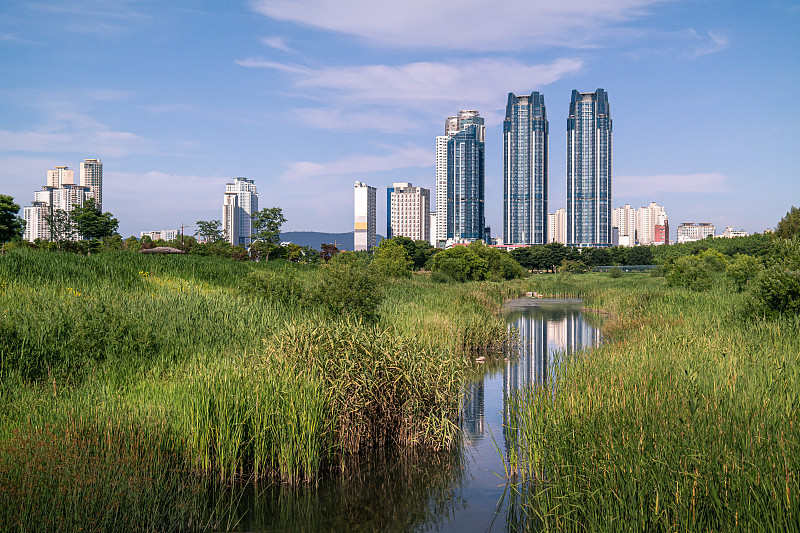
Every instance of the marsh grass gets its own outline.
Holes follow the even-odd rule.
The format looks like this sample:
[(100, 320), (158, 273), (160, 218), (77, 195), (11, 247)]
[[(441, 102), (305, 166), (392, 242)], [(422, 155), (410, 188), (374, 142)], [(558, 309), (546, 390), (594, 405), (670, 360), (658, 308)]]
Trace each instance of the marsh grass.
[[(615, 281), (604, 275), (576, 276), (563, 289), (586, 299), (588, 305), (612, 311), (615, 318), (604, 329), (605, 344), (583, 357), (573, 357), (556, 366), (554, 389), (529, 389), (512, 401), (509, 424), (513, 438), (507, 466), (519, 483), (515, 490), (516, 507), (546, 530), (746, 531), (763, 530), (791, 531), (800, 528), (800, 431), (797, 425), (800, 383), (800, 321), (796, 317), (773, 320), (755, 319), (741, 312), (745, 298), (720, 283), (706, 294), (665, 286), (662, 280), (632, 273)], [(560, 282), (540, 279), (537, 286)]]
[[(26, 463), (42, 475), (28, 477), (25, 492), (5, 492), (15, 499), (2, 502), (0, 530), (34, 524), (58, 500), (46, 529), (59, 530), (61, 517), (74, 513), (73, 523), (98, 524), (97, 530), (113, 530), (128, 519), (136, 530), (197, 529), (226, 521), (216, 503), (201, 499), (191, 488), (208, 484), (201, 492), (207, 495), (250, 478), (296, 484), (343, 471), (347, 461), (378, 446), (447, 450), (457, 445), (461, 382), (471, 355), (500, 347), (509, 336), (499, 311), (502, 300), (523, 291), (523, 282), (504, 284), (485, 282), (443, 286), (422, 275), (386, 283), (376, 322), (367, 323), (352, 317), (332, 317), (304, 300), (300, 306), (284, 299), (264, 298), (242, 289), (241, 281), (252, 273), (286, 272), (306, 289), (321, 286), (327, 270), (283, 264), (238, 262), (193, 256), (156, 257), (124, 252), (84, 256), (19, 249), (0, 257), (0, 460), (3, 482), (19, 483)], [(133, 503), (121, 501), (115, 478), (132, 486), (140, 479), (151, 490)], [(87, 492), (70, 489), (94, 472), (93, 496), (84, 503)], [(70, 458), (69, 465), (85, 464), (85, 470), (62, 468), (59, 458)], [(22, 499), (32, 502), (22, 506), (27, 515), (12, 511)], [(120, 514), (110, 515), (117, 501)]]

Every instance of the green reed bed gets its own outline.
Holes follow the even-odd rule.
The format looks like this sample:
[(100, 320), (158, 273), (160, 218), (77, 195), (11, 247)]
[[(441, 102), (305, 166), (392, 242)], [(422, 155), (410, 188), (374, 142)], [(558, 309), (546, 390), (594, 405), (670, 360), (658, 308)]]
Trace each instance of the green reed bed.
[[(312, 290), (325, 280), (326, 269), (181, 256), (155, 257), (132, 253), (105, 253), (86, 256), (16, 249), (0, 258), (0, 483), (18, 485), (27, 465), (43, 475), (29, 476), (25, 491), (3, 491), (0, 529), (25, 528), (39, 519), (43, 530), (61, 530), (60, 517), (73, 512), (73, 523), (92, 524), (93, 530), (119, 530), (120, 520), (133, 520), (131, 529), (155, 530), (216, 528), (223, 511), (211, 515), (188, 487), (255, 477), (298, 484), (341, 469), (348, 459), (376, 446), (451, 449), (457, 441), (460, 386), (471, 353), (503, 342), (507, 335), (503, 321), (494, 314), (505, 297), (517, 295), (521, 287), (487, 283), (440, 285), (425, 277), (385, 282), (387, 293), (376, 324), (326, 314), (315, 305)], [(311, 296), (293, 304), (246, 292), (239, 285), (249, 272), (289, 268)], [(130, 507), (132, 516), (95, 516), (93, 509), (112, 509), (121, 496), (112, 480), (139, 479), (151, 492), (132, 503), (119, 502), (120, 513)], [(174, 514), (144, 522), (147, 508), (160, 509), (172, 502)], [(60, 468), (57, 458), (82, 457), (70, 462), (87, 465), (82, 471)], [(96, 472), (98, 481), (83, 487), (76, 478)], [(60, 507), (46, 518), (41, 515), (58, 499)], [(137, 448), (123, 448), (120, 443), (149, 441)], [(200, 492), (213, 495), (212, 484)]]
[(741, 313), (744, 296), (729, 292), (723, 284), (704, 294), (663, 286), (663, 280), (629, 274), (618, 283), (603, 275), (576, 276), (568, 289), (589, 296), (589, 305), (600, 305), (615, 314), (604, 329), (605, 343), (584, 356), (565, 359), (556, 367), (553, 387), (525, 391), (512, 403), (510, 425), (516, 438), (509, 456), (509, 469), (520, 482), (514, 493), (515, 505), (544, 530), (743, 531), (766, 530), (797, 530), (800, 523), (800, 429), (797, 424), (800, 386), (800, 319), (763, 320)]

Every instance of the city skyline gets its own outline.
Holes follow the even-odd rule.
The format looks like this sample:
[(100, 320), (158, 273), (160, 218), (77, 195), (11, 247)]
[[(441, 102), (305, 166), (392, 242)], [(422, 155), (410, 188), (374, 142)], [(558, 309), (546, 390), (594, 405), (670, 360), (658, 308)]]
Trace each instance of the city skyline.
[[(351, 229), (349, 184), (356, 178), (382, 188), (403, 180), (434, 190), (435, 150), (431, 139), (440, 132), (442, 118), (459, 109), (480, 109), (486, 128), (485, 218), (494, 235), (503, 235), (502, 124), (507, 94), (544, 93), (550, 112), (550, 212), (565, 207), (565, 115), (572, 89), (604, 88), (612, 95), (615, 121), (614, 205), (646, 205), (653, 200), (668, 207), (672, 221), (698, 220), (760, 232), (774, 226), (800, 194), (797, 121), (800, 111), (783, 105), (785, 90), (800, 83), (800, 8), (796, 1), (746, 2), (635, 1), (561, 5), (545, 2), (475, 3), (470, 12), (482, 22), (471, 32), (454, 31), (452, 7), (412, 2), (394, 5), (343, 0), (335, 10), (314, 1), (202, 3), (187, 6), (134, 2), (108, 4), (83, 0), (68, 5), (50, 0), (33, 3), (11, 0), (0, 7), (0, 63), (5, 71), (0, 109), (0, 190), (23, 204), (42, 185), (45, 170), (90, 156), (102, 158), (104, 165), (103, 210), (115, 213), (123, 235), (138, 235), (140, 231), (218, 218), (219, 187), (239, 174), (256, 180), (269, 205), (282, 206), (289, 230)], [(749, 102), (745, 136), (741, 114), (742, 99)]]

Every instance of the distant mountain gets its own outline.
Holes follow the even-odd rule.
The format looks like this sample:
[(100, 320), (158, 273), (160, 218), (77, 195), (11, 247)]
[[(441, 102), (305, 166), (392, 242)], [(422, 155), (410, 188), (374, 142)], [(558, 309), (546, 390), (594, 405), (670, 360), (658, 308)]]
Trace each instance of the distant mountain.
[[(353, 250), (354, 246), (354, 236), (353, 232), (341, 233), (332, 233), (298, 231), (294, 232), (284, 232), (280, 234), (281, 242), (291, 242), (301, 246), (310, 246), (320, 251), (322, 243), (328, 243), (335, 244), (341, 250)], [(384, 239), (382, 235), (377, 235), (376, 239), (376, 243)]]

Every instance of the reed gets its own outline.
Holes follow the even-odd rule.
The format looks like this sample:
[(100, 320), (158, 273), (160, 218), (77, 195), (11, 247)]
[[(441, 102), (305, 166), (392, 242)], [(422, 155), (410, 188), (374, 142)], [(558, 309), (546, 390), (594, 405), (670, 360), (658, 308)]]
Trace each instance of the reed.
[[(377, 447), (452, 450), (457, 442), (461, 382), (472, 355), (501, 346), (509, 336), (499, 312), (502, 301), (523, 291), (523, 281), (505, 284), (486, 282), (442, 286), (423, 276), (387, 282), (377, 323), (323, 314), (308, 297), (282, 301), (241, 290), (241, 281), (253, 272), (288, 271), (311, 296), (326, 276), (326, 269), (285, 264), (236, 262), (195, 256), (156, 257), (124, 252), (101, 253), (88, 257), (18, 248), (0, 257), (0, 461), (3, 480), (20, 480), (25, 462), (54, 475), (31, 477), (28, 492), (15, 494), (34, 503), (23, 506), (31, 516), (12, 512), (17, 500), (3, 501), (0, 530), (32, 524), (63, 493), (59, 487), (75, 487), (77, 477), (96, 470), (103, 480), (145, 479), (155, 493), (141, 500), (141, 517), (105, 518), (76, 513), (75, 523), (96, 519), (109, 531), (125, 520), (144, 520), (148, 506), (159, 509), (173, 503), (194, 508), (158, 519), (158, 525), (130, 526), (135, 529), (195, 529), (227, 520), (218, 506), (184, 487), (202, 485), (201, 494), (217, 494), (220, 488), (253, 477), (297, 484), (340, 472), (351, 459)], [(80, 457), (88, 470), (75, 472), (52, 465), (57, 457)], [(97, 497), (96, 509), (112, 509), (118, 493), (110, 488)], [(78, 506), (85, 492), (73, 491), (63, 505)], [(45, 455), (38, 454), (39, 443), (50, 439), (53, 447)], [(71, 508), (63, 507), (52, 516), (64, 516)], [(142, 442), (141, 446), (124, 448), (125, 442)]]
[[(767, 320), (741, 314), (744, 297), (729, 290), (721, 280), (707, 294), (666, 287), (661, 279), (629, 274), (617, 281), (598, 274), (561, 280), (566, 291), (586, 297), (588, 304), (614, 313), (603, 332), (607, 342), (584, 356), (571, 358), (556, 366), (553, 389), (527, 390), (511, 400), (513, 451), (508, 457), (508, 469), (516, 475), (515, 506), (544, 530), (645, 530), (650, 531), (703, 530), (729, 531), (798, 530), (800, 502), (800, 430), (797, 423), (800, 371), (800, 320), (796, 317)], [(534, 278), (539, 288), (560, 282)]]

